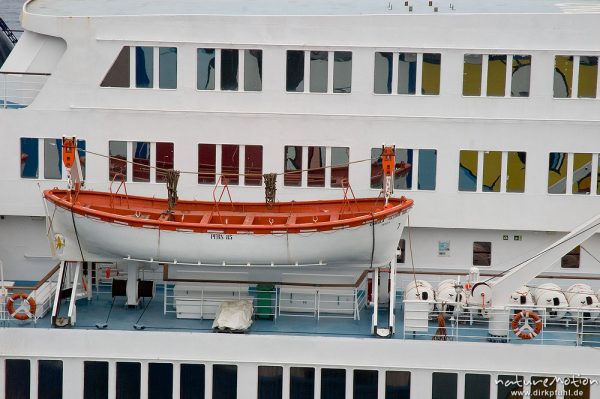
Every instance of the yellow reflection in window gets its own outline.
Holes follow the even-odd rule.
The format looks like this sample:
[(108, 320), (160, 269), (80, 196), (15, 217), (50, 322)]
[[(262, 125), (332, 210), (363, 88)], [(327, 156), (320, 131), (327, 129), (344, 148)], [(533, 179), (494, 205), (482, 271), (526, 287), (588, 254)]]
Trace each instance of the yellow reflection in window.
[(508, 192), (523, 193), (525, 189), (526, 161), (526, 152), (508, 152), (507, 157), (507, 176), (506, 191)]
[(561, 152), (553, 152), (549, 154), (548, 192), (549, 193), (558, 194), (562, 194), (566, 193), (567, 160), (567, 153)]
[(427, 53), (423, 54), (422, 77), (422, 95), (439, 95), (440, 91), (440, 81), (441, 59), (441, 54), (434, 54)]
[(567, 56), (557, 55), (555, 58), (554, 89), (554, 98), (566, 98), (571, 97), (572, 91), (573, 67), (573, 56)]
[(506, 73), (507, 55), (489, 55), (487, 81), (487, 96), (505, 96), (506, 78)]
[(464, 59), (463, 86), (463, 96), (481, 96), (482, 63), (482, 55), (478, 54), (465, 54)]
[(583, 98), (596, 98), (598, 67), (598, 57), (581, 56), (579, 64), (578, 89), (578, 97)]
[(501, 184), (501, 151), (484, 151), (483, 174), (483, 184), (482, 191), (487, 192), (499, 192)]
[(576, 153), (573, 157), (573, 175), (572, 194), (589, 194), (591, 186), (591, 172), (592, 154), (584, 153)]

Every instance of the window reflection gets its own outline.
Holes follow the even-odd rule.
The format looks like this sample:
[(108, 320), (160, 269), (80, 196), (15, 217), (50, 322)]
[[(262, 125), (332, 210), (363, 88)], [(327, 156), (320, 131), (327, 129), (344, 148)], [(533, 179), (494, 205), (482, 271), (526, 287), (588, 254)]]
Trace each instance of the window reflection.
[(30, 361), (25, 359), (5, 359), (5, 392), (6, 398), (29, 398), (30, 396), (31, 373), (30, 368)]
[(412, 170), (402, 170), (413, 165), (413, 149), (396, 149), (395, 151), (396, 161), (394, 181), (394, 188), (397, 189), (408, 190), (412, 189)]
[(148, 399), (171, 399), (173, 396), (173, 363), (148, 363)]
[(222, 147), (221, 171), (223, 176), (226, 180), (229, 185), (239, 185), (239, 145), (224, 144), (220, 147)]
[(465, 54), (464, 59), (463, 86), (463, 96), (481, 96), (482, 63), (482, 55), (478, 54)]
[(432, 399), (457, 399), (457, 373), (451, 373), (433, 372), (432, 375)]
[(483, 157), (483, 167), (482, 192), (500, 192), (501, 180), (501, 165), (502, 153), (499, 151), (485, 151)]
[(130, 87), (130, 47), (125, 45), (121, 50), (101, 84), (102, 87)]
[(437, 150), (433, 149), (421, 149), (419, 152), (418, 181), (418, 190), (435, 190), (436, 186), (437, 160)]
[(202, 364), (187, 364), (183, 363), (180, 367), (180, 399), (205, 399), (205, 366)]
[(21, 166), (21, 178), (38, 178), (39, 158), (39, 146), (37, 138), (20, 138), (21, 146), (21, 154), (20, 158)]
[(567, 153), (563, 152), (553, 152), (549, 154), (548, 193), (557, 194), (566, 194), (566, 189), (567, 166), (568, 160)]
[(512, 60), (511, 94), (512, 97), (528, 97), (530, 92), (531, 55), (513, 55)]
[(258, 392), (257, 399), (281, 399), (283, 395), (283, 368), (279, 366), (258, 366)]
[(328, 78), (328, 51), (310, 51), (310, 92), (314, 92), (323, 93), (327, 92)]
[(378, 388), (378, 370), (360, 370), (356, 369), (353, 373), (353, 399), (364, 399), (377, 398)]
[(173, 47), (159, 47), (159, 88), (164, 89), (177, 89), (177, 48)]
[(253, 186), (260, 186), (262, 183), (262, 179), (263, 151), (263, 147), (258, 145), (245, 145), (245, 180), (243, 184)]
[(465, 376), (465, 394), (464, 399), (490, 399), (490, 390), (491, 378), (489, 374), (476, 374), (467, 373)]
[(507, 173), (506, 192), (523, 193), (525, 189), (526, 161), (526, 152), (508, 152), (507, 157)]
[(333, 88), (333, 93), (351, 93), (352, 69), (352, 52), (346, 51), (336, 51), (334, 54)]
[(215, 49), (197, 49), (197, 90), (215, 90)]
[(44, 141), (44, 179), (62, 179), (62, 139), (53, 139), (46, 138)]
[(423, 54), (422, 79), (422, 95), (439, 95), (440, 91), (440, 82), (441, 60), (441, 54), (435, 53), (430, 54), (428, 53)]
[(244, 50), (244, 91), (262, 91), (262, 50)]
[(86, 141), (84, 140), (77, 140), (77, 143), (78, 153), (81, 169), (83, 178), (85, 179), (86, 175)]
[(116, 399), (122, 399), (139, 398), (141, 391), (141, 364), (136, 362), (116, 362)]
[(590, 194), (591, 188), (591, 173), (592, 153), (575, 153), (573, 157), (572, 174), (573, 172), (572, 193), (575, 194)]
[(331, 187), (342, 187), (347, 184), (349, 177), (349, 147), (331, 147)]
[(219, 365), (215, 364), (213, 367), (213, 371), (212, 386), (213, 390), (212, 399), (237, 399), (237, 365)]
[(166, 171), (174, 169), (174, 144), (167, 142), (156, 142), (156, 168), (156, 182), (166, 182)]
[(555, 57), (554, 89), (554, 98), (566, 98), (571, 97), (572, 93), (573, 65), (573, 56), (565, 56), (559, 55)]
[(127, 142), (123, 141), (109, 141), (109, 179), (117, 181), (127, 180)]
[(374, 94), (391, 94), (392, 85), (393, 53), (389, 52), (376, 52), (375, 55), (374, 87)]
[(341, 399), (345, 398), (346, 369), (337, 369), (323, 368), (321, 371), (321, 399)]
[(285, 162), (284, 169), (285, 173), (284, 178), (284, 186), (301, 186), (302, 152), (302, 146), (285, 146)]
[(108, 399), (108, 362), (100, 361), (84, 361), (84, 388), (83, 399)]
[(477, 187), (477, 174), (478, 152), (470, 150), (460, 150), (459, 173), (459, 191), (476, 191)]
[(136, 88), (149, 88), (153, 87), (153, 61), (154, 47), (135, 47), (136, 57)]
[(386, 371), (385, 386), (385, 399), (410, 399), (411, 372), (406, 371)]
[(213, 184), (217, 181), (215, 179), (216, 169), (216, 144), (198, 144), (198, 184)]
[(592, 56), (581, 56), (579, 63), (578, 88), (578, 98), (595, 98), (597, 89), (598, 67), (598, 57)]
[(497, 399), (504, 399), (523, 398), (523, 392), (524, 380), (522, 376), (506, 375), (497, 375)]
[(489, 55), (488, 58), (487, 89), (487, 96), (497, 96), (502, 97), (505, 95), (506, 83), (506, 79), (507, 55)]
[(416, 90), (416, 78), (417, 58), (416, 53), (399, 53), (398, 57), (398, 94), (415, 94)]
[(290, 399), (314, 399), (315, 369), (311, 367), (290, 367)]
[(286, 90), (289, 92), (304, 92), (304, 51), (291, 51), (291, 50), (287, 52), (286, 77)]
[(133, 163), (132, 167), (133, 171), (133, 182), (150, 182), (150, 142), (132, 142), (132, 155)]
[(326, 147), (308, 147), (308, 173), (307, 185), (310, 187), (325, 187), (325, 174), (326, 152)]
[(239, 55), (238, 50), (228, 49), (221, 49), (221, 90), (236, 91), (238, 90), (238, 81), (239, 59)]

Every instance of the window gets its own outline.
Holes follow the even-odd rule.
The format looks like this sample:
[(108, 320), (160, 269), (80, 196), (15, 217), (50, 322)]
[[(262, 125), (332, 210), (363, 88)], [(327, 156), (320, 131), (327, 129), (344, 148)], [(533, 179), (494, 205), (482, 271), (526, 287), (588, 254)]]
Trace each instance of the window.
[(434, 372), (432, 375), (432, 399), (457, 399), (457, 373), (450, 373)]
[(561, 268), (579, 268), (580, 266), (580, 257), (581, 247), (577, 246), (568, 253), (561, 258)]
[(566, 194), (566, 185), (568, 158), (568, 154), (564, 152), (553, 152), (549, 154), (548, 193), (555, 194)]
[(385, 382), (385, 399), (410, 399), (411, 374), (407, 371), (386, 371)]
[(21, 164), (20, 171), (22, 178), (32, 178), (36, 179), (39, 175), (39, 144), (37, 138), (20, 138), (21, 149), (21, 153), (20, 160)]
[(62, 397), (63, 385), (63, 363), (59, 360), (38, 360), (38, 399), (54, 399)]
[(302, 182), (302, 146), (285, 146), (284, 183), (285, 186), (301, 186)]
[(310, 92), (325, 93), (327, 92), (328, 80), (328, 59), (329, 53), (326, 51), (310, 51)]
[(290, 399), (314, 399), (315, 369), (310, 367), (290, 367)]
[(198, 144), (198, 184), (214, 184), (216, 181), (216, 144)]
[(205, 366), (202, 364), (180, 364), (180, 399), (205, 399)]
[(173, 364), (169, 363), (148, 363), (148, 399), (171, 399), (173, 391)]
[(109, 141), (109, 179), (112, 181), (118, 181), (127, 180), (127, 142), (121, 141)]
[(425, 53), (423, 55), (422, 78), (422, 86), (421, 95), (439, 95), (440, 91), (440, 83), (441, 61), (441, 54), (431, 54)]
[(471, 374), (467, 373), (465, 376), (465, 394), (464, 399), (490, 399), (490, 386), (491, 378), (489, 374)]
[(416, 92), (416, 81), (417, 59), (417, 53), (398, 53), (398, 83), (397, 90), (398, 94), (407, 94), (414, 95)]
[(326, 147), (308, 147), (308, 160), (307, 183), (308, 187), (325, 187), (325, 176), (326, 154)]
[(564, 379), (564, 392), (563, 399), (590, 399), (590, 386), (591, 382), (586, 378), (576, 378), (568, 377)]
[(507, 165), (506, 192), (523, 193), (525, 190), (526, 159), (526, 152), (508, 152)]
[(278, 366), (258, 366), (258, 392), (257, 399), (281, 399), (283, 395), (283, 368)]
[(215, 90), (215, 49), (197, 49), (197, 90)]
[(244, 50), (244, 91), (262, 91), (262, 50)]
[(556, 398), (556, 380), (554, 377), (550, 377), (533, 376), (531, 379), (530, 394), (530, 398), (535, 399), (539, 399)]
[(113, 64), (101, 83), (101, 87), (117, 87), (126, 88), (130, 87), (130, 46), (126, 46), (122, 48)]
[(30, 395), (30, 361), (25, 359), (5, 359), (5, 397), (8, 398), (29, 399)]
[(491, 266), (491, 242), (473, 242), (473, 266)]
[(304, 51), (287, 50), (286, 77), (286, 91), (291, 92), (304, 92), (304, 58), (305, 56)]
[(335, 51), (334, 54), (333, 86), (333, 93), (351, 93), (352, 69), (352, 52), (346, 51)]
[(389, 52), (375, 52), (375, 59), (374, 82), (374, 94), (392, 94), (393, 63), (393, 53)]
[[(351, 93), (352, 69), (352, 52), (348, 51), (310, 51), (288, 50), (286, 56), (286, 91), (291, 92), (304, 92), (306, 88), (305, 82), (308, 78), (308, 91), (315, 93)], [(305, 59), (308, 58), (308, 71), (305, 70)], [(332, 68), (329, 67), (331, 62), (333, 62)]]
[(221, 155), (222, 153), (221, 162), (221, 172), (223, 177), (227, 179), (227, 183), (230, 185), (239, 185), (239, 145), (223, 144), (221, 147)]
[(263, 156), (263, 147), (258, 145), (245, 145), (245, 168), (244, 173), (245, 175), (244, 184), (248, 186), (262, 186), (263, 162), (262, 158)]
[(150, 182), (150, 142), (133, 142), (132, 149), (132, 155), (133, 163), (132, 167), (133, 171), (133, 182)]
[(486, 89), (487, 96), (491, 96), (504, 97), (506, 89), (506, 79), (507, 59), (507, 55), (488, 55), (488, 62), (487, 85), (487, 91)]
[(483, 155), (483, 171), (482, 192), (500, 192), (501, 180), (502, 152), (498, 151), (485, 151)]
[(347, 186), (349, 177), (349, 147), (331, 147), (331, 187), (342, 187)]
[[(596, 98), (598, 82), (598, 57), (586, 56), (557, 55), (554, 59), (554, 98), (570, 98), (574, 97), (583, 98)], [(576, 79), (577, 85), (574, 84)]]
[[(490, 96), (503, 97), (507, 95), (507, 79), (510, 79), (511, 97), (529, 97), (531, 56), (529, 55), (516, 55), (494, 54), (487, 55), (477, 54), (465, 54), (464, 59), (463, 82), (463, 96)], [(511, 74), (507, 76), (507, 66), (512, 61), (512, 69)], [(485, 77), (484, 74), (487, 69)]]
[(321, 399), (345, 399), (345, 392), (346, 370), (342, 369), (336, 369), (322, 368), (321, 371)]
[(174, 144), (166, 142), (156, 142), (156, 165), (155, 176), (156, 182), (163, 183), (161, 182), (166, 182), (166, 170), (174, 170)]
[[(420, 94), (425, 95), (438, 95), (440, 90), (441, 54), (433, 53), (420, 54), (414, 53), (409, 53), (375, 52), (374, 91), (375, 94), (401, 94), (412, 95), (416, 94), (418, 90), (416, 78), (418, 69), (420, 69), (422, 74), (422, 78), (420, 82)], [(393, 64), (395, 56), (398, 63), (395, 70)], [(398, 79), (395, 87), (392, 87), (394, 79)]]
[(497, 390), (497, 399), (502, 399), (523, 398), (523, 390), (524, 380), (522, 376), (504, 375), (498, 375), (496, 382)]
[(213, 365), (213, 391), (212, 395), (213, 399), (237, 399), (237, 365)]
[(400, 239), (397, 249), (397, 263), (405, 263), (405, 248), (406, 244), (405, 239)]
[(463, 88), (463, 96), (480, 96), (481, 92), (482, 70), (483, 56), (479, 54), (466, 54), (464, 57)]
[(531, 57), (531, 55), (513, 55), (512, 58), (511, 92), (511, 97), (528, 97), (530, 92)]
[(154, 65), (153, 67), (154, 51), (154, 47), (135, 47), (136, 65), (135, 73), (136, 88), (153, 88)]
[(459, 173), (459, 182), (458, 187), (459, 191), (502, 192), (523, 193), (525, 188), (526, 153), (522, 152), (506, 151), (484, 151), (460, 150)]
[(221, 49), (221, 90), (232, 91), (238, 91), (239, 57), (239, 51), (231, 49)]
[(158, 47), (159, 55), (159, 89), (177, 89), (177, 48), (173, 47)]
[(591, 177), (592, 161), (593, 155), (590, 153), (575, 153), (573, 156), (572, 175), (573, 173), (572, 192), (574, 194), (585, 194), (589, 195), (591, 191)]
[[(394, 179), (394, 188), (401, 190), (410, 190), (414, 188), (421, 190), (435, 190), (436, 184), (437, 162), (437, 150), (431, 149), (421, 149), (417, 150), (396, 148), (395, 153), (396, 161)], [(381, 148), (371, 148), (371, 188), (382, 188), (383, 178), (383, 174), (381, 162)], [(413, 182), (417, 179), (418, 186), (414, 187)], [(415, 166), (415, 156), (419, 158)]]
[(108, 362), (94, 361), (84, 361), (84, 399), (108, 399)]
[(354, 370), (353, 387), (353, 399), (366, 399), (377, 398), (378, 392), (378, 374), (377, 370)]
[(473, 191), (473, 192), (477, 190), (477, 184), (478, 152), (476, 151), (464, 150), (460, 150), (459, 173), (459, 191)]
[(141, 376), (141, 367), (140, 363), (134, 362), (116, 362), (116, 399), (129, 399), (140, 398), (141, 386), (140, 378)]

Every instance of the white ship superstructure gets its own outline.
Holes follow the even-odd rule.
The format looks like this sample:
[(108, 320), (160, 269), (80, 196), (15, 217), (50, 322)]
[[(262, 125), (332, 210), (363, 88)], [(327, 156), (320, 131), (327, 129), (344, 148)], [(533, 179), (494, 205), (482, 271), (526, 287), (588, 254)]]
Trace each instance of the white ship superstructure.
[[(16, 305), (25, 322), (3, 313), (0, 398), (420, 398), (511, 398), (511, 380), (529, 397), (544, 397), (535, 381), (551, 380), (544, 389), (566, 399), (579, 383), (583, 397), (600, 398), (598, 362), (600, 241), (597, 230), (600, 160), (599, 2), (515, 1), (283, 1), (29, 0), (22, 10), (24, 33), (0, 69), (0, 216), (0, 253), (5, 279), (25, 288), (8, 291), (32, 293), (38, 310)], [(53, 257), (64, 245), (62, 235), (50, 234), (54, 210), (45, 207), (42, 190), (67, 187), (67, 169), (60, 159), (64, 136), (76, 136), (86, 190), (160, 198), (167, 197), (165, 169), (179, 169), (179, 199), (211, 202), (224, 177), (233, 201), (265, 202), (264, 174), (276, 173), (276, 201), (341, 200), (350, 191), (358, 198), (378, 197), (383, 185), (380, 156), (383, 145), (395, 146), (394, 196), (415, 200), (391, 265), (372, 264), (374, 245), (355, 246), (372, 262), (333, 269), (321, 265), (211, 265), (138, 253), (130, 257), (86, 260), (77, 228), (66, 244), (82, 255), (59, 264)], [(257, 321), (242, 335), (208, 334), (220, 303), (234, 299), (252, 301)], [(221, 232), (212, 232), (233, 253), (243, 250)], [(127, 253), (127, 239), (118, 239), (119, 250), (105, 253)], [(62, 224), (76, 221), (63, 209)], [(404, 339), (376, 339), (378, 333)], [(567, 243), (558, 240), (575, 229)], [(390, 269), (398, 272), (390, 285)]]

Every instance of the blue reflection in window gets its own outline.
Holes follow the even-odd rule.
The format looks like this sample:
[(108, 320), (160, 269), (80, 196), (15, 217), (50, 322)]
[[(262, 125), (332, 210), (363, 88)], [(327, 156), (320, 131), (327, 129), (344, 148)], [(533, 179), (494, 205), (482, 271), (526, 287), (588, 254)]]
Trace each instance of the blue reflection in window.
[(437, 150), (431, 149), (420, 149), (419, 152), (418, 183), (418, 190), (435, 190), (436, 184), (437, 155)]
[(149, 88), (153, 87), (153, 55), (154, 47), (136, 47), (136, 87), (141, 88)]
[(37, 138), (21, 138), (21, 152), (20, 159), (21, 165), (20, 169), (22, 178), (38, 178), (39, 162), (39, 144)]

